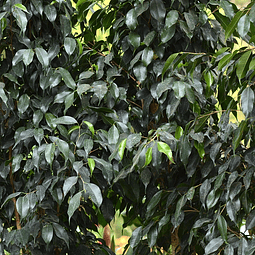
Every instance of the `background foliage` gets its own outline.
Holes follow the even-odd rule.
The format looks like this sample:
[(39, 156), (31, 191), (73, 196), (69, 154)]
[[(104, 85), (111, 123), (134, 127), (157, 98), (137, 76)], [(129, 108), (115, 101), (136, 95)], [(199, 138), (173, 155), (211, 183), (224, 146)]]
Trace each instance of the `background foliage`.
[[(105, 225), (113, 219), (116, 211), (125, 213), (123, 227), (133, 224), (137, 226), (125, 249), (130, 254), (156, 254), (163, 250), (173, 254), (253, 254), (255, 250), (253, 235), (254, 221), (254, 89), (254, 36), (255, 6), (253, 1), (242, 11), (227, 0), (215, 1), (111, 0), (106, 7), (101, 7), (98, 2), (90, 0), (75, 1), (76, 10), (68, 0), (42, 1), (7, 1), (0, 2), (0, 49), (1, 53), (0, 76), (0, 130), (1, 134), (0, 147), (0, 193), (1, 205), (0, 218), (1, 252), (36, 254), (115, 254), (95, 234), (98, 224)], [(241, 122), (229, 122), (230, 114), (236, 118), (239, 111), (245, 116)], [(104, 41), (97, 37), (97, 31), (102, 29), (109, 32)], [(242, 39), (246, 46), (236, 49), (235, 45), (236, 39)], [(79, 25), (78, 31), (74, 36), (71, 29)], [(96, 4), (100, 8), (88, 15)], [(245, 225), (246, 233), (240, 231), (241, 225)]]

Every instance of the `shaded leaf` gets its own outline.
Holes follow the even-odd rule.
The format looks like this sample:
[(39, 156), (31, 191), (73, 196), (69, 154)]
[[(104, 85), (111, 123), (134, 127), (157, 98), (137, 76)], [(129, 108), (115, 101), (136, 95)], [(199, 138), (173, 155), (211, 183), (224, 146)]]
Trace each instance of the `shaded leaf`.
[(210, 254), (218, 250), (220, 247), (224, 242), (222, 238), (223, 237), (218, 237), (213, 239), (206, 245), (205, 250), (205, 254)]
[(92, 183), (86, 183), (85, 186), (86, 194), (87, 192), (93, 202), (95, 203), (97, 207), (100, 207), (102, 203), (102, 201), (103, 201), (101, 192), (100, 188), (96, 185)]
[(76, 40), (72, 38), (68, 37), (66, 37), (64, 41), (64, 45), (65, 51), (66, 51), (68, 55), (72, 55), (75, 50), (76, 46)]
[(42, 237), (46, 244), (49, 244), (51, 241), (53, 237), (53, 228), (51, 224), (45, 224), (47, 225), (43, 226), (42, 231)]
[(72, 198), (71, 198), (69, 202), (68, 209), (67, 213), (69, 217), (69, 223), (70, 221), (70, 220), (76, 210), (79, 208), (80, 204), (81, 192), (76, 193)]
[(129, 242), (130, 242), (130, 246), (133, 248), (137, 246), (139, 243), (142, 237), (142, 226), (141, 226), (137, 228), (132, 232), (132, 235)]
[(249, 64), (249, 60), (251, 53), (250, 49), (249, 51), (248, 51), (244, 53), (243, 53), (239, 60), (237, 64), (237, 68), (236, 72), (237, 76), (239, 79), (240, 80), (245, 77), (246, 73), (246, 72), (248, 69)]
[(70, 176), (72, 177), (68, 177), (65, 181), (63, 187), (63, 192), (65, 198), (66, 195), (70, 190), (73, 186), (74, 185), (77, 183), (78, 177), (76, 176)]
[(242, 110), (246, 117), (248, 117), (251, 112), (252, 112), (254, 103), (254, 93), (251, 87), (246, 87), (248, 88), (245, 88), (241, 95), (241, 104)]
[(166, 27), (170, 27), (176, 24), (178, 20), (179, 16), (178, 12), (176, 10), (172, 10), (168, 12), (166, 17), (165, 24)]
[(150, 12), (152, 16), (155, 20), (162, 21), (165, 17), (166, 13), (166, 9), (162, 0), (152, 0), (150, 3)]
[(50, 4), (48, 5), (46, 5), (44, 9), (44, 13), (45, 11), (46, 16), (49, 20), (49, 21), (53, 22), (55, 21), (57, 16), (57, 12), (55, 6)]
[(68, 87), (74, 90), (76, 88), (76, 84), (71, 75), (67, 70), (61, 67), (60, 66), (58, 70), (62, 77), (67, 87)]
[(45, 68), (49, 66), (49, 57), (47, 52), (42, 48), (35, 48), (35, 52), (37, 57), (39, 61), (42, 65)]

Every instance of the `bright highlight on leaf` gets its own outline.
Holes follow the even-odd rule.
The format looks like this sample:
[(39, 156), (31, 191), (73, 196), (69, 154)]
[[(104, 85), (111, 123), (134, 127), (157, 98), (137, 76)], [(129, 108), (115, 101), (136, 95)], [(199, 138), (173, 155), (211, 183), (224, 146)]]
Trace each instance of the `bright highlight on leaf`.
[(173, 164), (174, 162), (172, 152), (172, 151), (169, 146), (169, 145), (163, 142), (157, 142), (157, 145), (158, 151), (164, 153)]

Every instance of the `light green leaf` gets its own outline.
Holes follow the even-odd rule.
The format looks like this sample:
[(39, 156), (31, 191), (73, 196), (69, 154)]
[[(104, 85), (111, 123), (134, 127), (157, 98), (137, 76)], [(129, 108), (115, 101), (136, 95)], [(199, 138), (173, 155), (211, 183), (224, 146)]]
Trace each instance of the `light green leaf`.
[(89, 122), (87, 121), (83, 121), (88, 127), (90, 131), (92, 134), (93, 137), (95, 132), (93, 125)]
[(79, 208), (80, 204), (81, 192), (76, 193), (72, 198), (71, 198), (69, 202), (68, 209), (67, 213), (69, 217), (69, 222), (70, 224), (70, 220), (76, 210)]
[(58, 70), (62, 77), (67, 87), (68, 87), (74, 90), (76, 88), (76, 84), (68, 70), (65, 69), (61, 67), (60, 66)]
[(230, 23), (227, 27), (225, 31), (225, 40), (227, 40), (229, 38), (236, 28), (239, 20), (242, 16), (243, 15), (243, 11), (238, 11), (235, 15), (233, 19), (232, 19)]
[(146, 152), (145, 157), (145, 162), (144, 166), (145, 166), (149, 165), (152, 160), (152, 147), (149, 147)]
[(92, 176), (95, 166), (95, 162), (93, 158), (88, 158), (88, 163), (90, 170)]
[(22, 4), (18, 3), (16, 4), (12, 7), (16, 7), (22, 10), (23, 11), (28, 13), (27, 8)]
[(173, 164), (174, 162), (172, 152), (172, 151), (169, 146), (169, 145), (163, 142), (159, 141), (158, 140), (157, 145), (158, 151), (164, 153)]
[(236, 54), (232, 53), (230, 53), (226, 55), (219, 61), (218, 65), (218, 69), (220, 70), (229, 63), (234, 56)]
[(122, 160), (124, 155), (125, 147), (126, 149), (127, 138), (122, 141), (121, 142), (119, 146), (118, 151), (120, 158), (120, 160)]

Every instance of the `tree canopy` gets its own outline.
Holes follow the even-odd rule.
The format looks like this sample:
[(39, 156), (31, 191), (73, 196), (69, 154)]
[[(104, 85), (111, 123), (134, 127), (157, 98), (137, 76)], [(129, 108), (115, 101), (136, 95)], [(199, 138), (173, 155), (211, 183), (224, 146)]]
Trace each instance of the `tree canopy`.
[[(164, 251), (170, 254), (197, 254), (254, 255), (255, 200), (254, 185), (255, 160), (254, 119), (254, 84), (255, 0), (241, 10), (228, 0), (112, 0), (105, 6), (95, 0), (25, 0), (2, 0), (0, 4), (0, 125), (0, 253), (41, 255), (46, 254), (116, 254), (95, 235), (99, 223), (104, 226), (111, 221), (117, 211), (125, 213), (124, 227), (135, 223), (136, 227), (126, 247), (125, 254), (159, 254)], [(102, 40), (98, 36), (98, 31), (105, 31), (106, 36)], [(241, 226), (245, 226), (245, 231), (241, 231)]]

